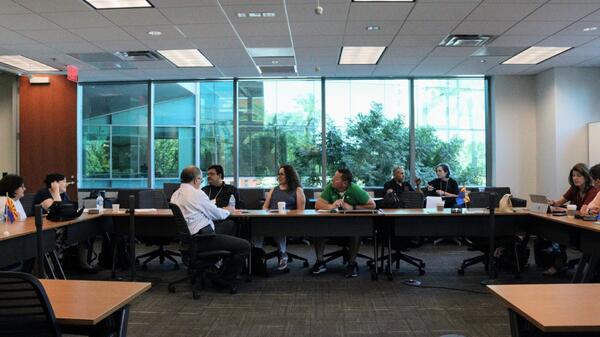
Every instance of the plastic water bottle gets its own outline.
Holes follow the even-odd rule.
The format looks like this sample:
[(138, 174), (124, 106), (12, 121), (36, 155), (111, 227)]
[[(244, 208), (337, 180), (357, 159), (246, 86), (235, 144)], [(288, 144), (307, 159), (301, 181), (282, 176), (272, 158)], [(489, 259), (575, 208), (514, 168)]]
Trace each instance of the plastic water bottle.
[(101, 194), (102, 193), (98, 193), (98, 197), (96, 199), (96, 208), (100, 211), (102, 211), (103, 210), (104, 200)]
[(233, 209), (235, 209), (236, 203), (234, 195), (232, 194), (229, 199), (229, 201), (228, 206)]

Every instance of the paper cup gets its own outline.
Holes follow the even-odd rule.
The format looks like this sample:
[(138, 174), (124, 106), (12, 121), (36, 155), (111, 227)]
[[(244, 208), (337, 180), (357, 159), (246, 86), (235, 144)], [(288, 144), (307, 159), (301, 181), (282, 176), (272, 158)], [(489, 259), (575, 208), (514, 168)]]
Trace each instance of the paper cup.
[(118, 213), (120, 208), (120, 205), (118, 204), (112, 204), (112, 210), (114, 213)]
[(441, 202), (442, 203), (437, 203), (436, 206), (437, 211), (442, 212), (444, 209), (445, 203)]
[(277, 204), (278, 208), (278, 212), (281, 213), (285, 213), (286, 211), (286, 203), (284, 202), (278, 202)]
[(577, 206), (575, 205), (567, 205), (567, 216), (570, 218), (574, 218), (576, 213)]

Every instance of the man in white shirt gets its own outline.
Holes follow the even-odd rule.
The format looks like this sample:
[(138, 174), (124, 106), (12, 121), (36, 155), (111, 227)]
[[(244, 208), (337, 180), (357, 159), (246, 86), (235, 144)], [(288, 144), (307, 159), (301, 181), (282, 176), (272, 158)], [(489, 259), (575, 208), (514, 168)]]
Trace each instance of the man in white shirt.
[(233, 256), (224, 262), (222, 277), (224, 281), (232, 284), (241, 270), (243, 260), (249, 252), (250, 246), (248, 241), (233, 236), (222, 234), (222, 232), (230, 232), (230, 226), (218, 226), (215, 231), (214, 220), (221, 220), (225, 219), (229, 216), (230, 211), (223, 208), (219, 208), (211, 202), (208, 197), (200, 188), (202, 180), (202, 172), (197, 166), (188, 166), (182, 170), (180, 177), (181, 185), (179, 189), (172, 194), (171, 202), (179, 206), (186, 221), (189, 229), (192, 236), (207, 234), (216, 234), (208, 238), (202, 238), (197, 247), (198, 252), (203, 252), (217, 250), (226, 250), (232, 252)]

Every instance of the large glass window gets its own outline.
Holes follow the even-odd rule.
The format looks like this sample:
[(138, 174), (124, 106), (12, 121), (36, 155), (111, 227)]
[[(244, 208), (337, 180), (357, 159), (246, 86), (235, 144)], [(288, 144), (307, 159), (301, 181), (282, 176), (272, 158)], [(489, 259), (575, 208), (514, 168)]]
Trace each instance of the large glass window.
[(461, 185), (486, 185), (485, 112), (485, 81), (481, 79), (425, 79), (414, 81), (415, 95), (416, 173), (425, 183), (436, 177), (434, 172), (435, 166), (441, 163), (449, 164), (452, 176)]
[(109, 187), (146, 187), (148, 183), (147, 149), (148, 99), (148, 84), (120, 84), (116, 85), (87, 85), (82, 88), (82, 136), (81, 171), (80, 188)]
[(205, 172), (210, 165), (217, 164), (222, 165), (224, 169), (226, 182), (232, 184), (234, 179), (233, 164), (233, 145), (234, 141), (233, 122), (234, 118), (233, 95), (233, 81), (216, 81), (212, 82), (200, 82), (200, 167)]
[(239, 150), (239, 187), (271, 187), (275, 185), (278, 167), (283, 164), (291, 164), (296, 168), (304, 186), (321, 186), (321, 80), (258, 80), (254, 81), (238, 81)]
[(195, 157), (196, 113), (197, 82), (183, 82), (179, 83), (160, 83), (154, 85), (154, 156), (155, 188), (161, 188), (165, 182), (178, 182), (180, 173), (183, 168), (196, 162)]
[(369, 186), (383, 186), (384, 182), (391, 178), (393, 166), (403, 165), (408, 173), (410, 153), (409, 122), (409, 80), (327, 80), (326, 85), (327, 141), (327, 177), (331, 177), (339, 167), (347, 167), (352, 171), (358, 183)]

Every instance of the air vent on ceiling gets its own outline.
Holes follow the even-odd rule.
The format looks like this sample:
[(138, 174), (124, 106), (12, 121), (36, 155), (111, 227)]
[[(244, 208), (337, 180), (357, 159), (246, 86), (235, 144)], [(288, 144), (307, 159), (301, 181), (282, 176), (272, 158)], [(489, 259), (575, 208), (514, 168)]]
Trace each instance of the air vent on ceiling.
[(447, 35), (439, 44), (439, 46), (450, 47), (475, 47), (482, 46), (488, 42), (491, 38), (491, 36), (485, 35)]
[(258, 66), (259, 69), (262, 75), (294, 75), (296, 74), (296, 70), (295, 66)]
[(163, 59), (158, 53), (151, 51), (120, 51), (113, 54), (123, 61), (158, 61)]

